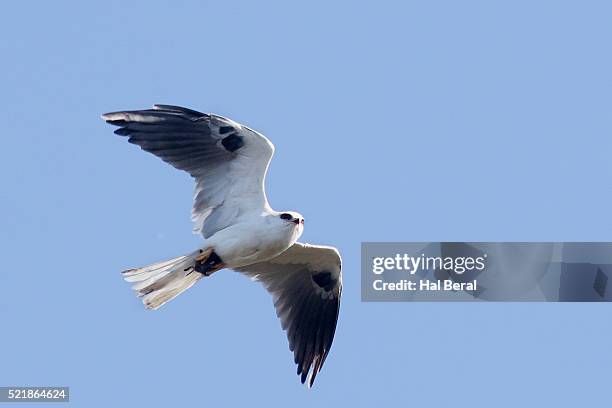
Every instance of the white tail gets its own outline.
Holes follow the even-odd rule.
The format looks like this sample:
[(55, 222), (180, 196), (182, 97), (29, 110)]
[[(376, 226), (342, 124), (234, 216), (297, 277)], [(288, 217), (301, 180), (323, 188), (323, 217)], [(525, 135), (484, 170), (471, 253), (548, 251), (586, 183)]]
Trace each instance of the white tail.
[(143, 267), (124, 271), (123, 276), (126, 281), (134, 283), (132, 288), (142, 300), (146, 308), (151, 309), (156, 309), (177, 296), (195, 284), (195, 283), (204, 276), (193, 269), (195, 262), (194, 258), (198, 255), (199, 251), (166, 261), (153, 264)]

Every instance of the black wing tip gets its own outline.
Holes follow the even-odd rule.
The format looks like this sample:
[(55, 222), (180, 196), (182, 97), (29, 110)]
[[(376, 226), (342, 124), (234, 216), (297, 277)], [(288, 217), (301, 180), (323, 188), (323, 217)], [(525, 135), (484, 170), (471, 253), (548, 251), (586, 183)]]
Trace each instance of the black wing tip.
[(312, 388), (314, 384), (315, 378), (318, 373), (318, 371), (313, 371), (313, 373), (311, 375), (310, 380), (308, 384), (308, 388)]
[(318, 355), (314, 357), (311, 363), (308, 367), (303, 368), (302, 364), (298, 363), (297, 368), (297, 375), (300, 376), (300, 380), (302, 384), (305, 384), (308, 379), (307, 388), (312, 388), (314, 384), (316, 377), (321, 370), (328, 353), (326, 350), (322, 355)]
[(102, 114), (101, 117), (107, 123), (114, 126), (120, 127), (120, 129), (116, 129), (114, 133), (121, 136), (128, 136), (135, 132), (132, 128), (132, 124), (145, 125), (157, 125), (162, 122), (177, 120), (185, 120), (189, 122), (208, 117), (208, 115), (194, 110), (173, 105), (155, 104), (152, 109), (117, 111)]
[(120, 136), (129, 136), (129, 135), (134, 132), (130, 131), (127, 127), (122, 127), (120, 128), (115, 130), (113, 133)]
[(113, 113), (108, 113), (101, 115), (102, 119), (107, 123), (113, 126), (119, 127), (119, 129), (114, 130), (114, 134), (122, 136), (126, 136), (131, 133), (127, 127), (129, 123), (124, 119), (116, 119), (117, 115), (121, 112), (111, 112)]
[[(312, 368), (301, 373), (301, 377), (300, 378), (301, 384), (306, 384), (309, 389), (313, 387), (315, 380), (315, 379), (317, 375), (320, 370), (316, 370), (313, 366)], [(300, 375), (299, 372), (298, 375)]]
[(107, 118), (106, 123), (116, 126), (125, 126), (129, 123), (128, 122), (122, 119), (108, 119)]
[(127, 136), (132, 132), (126, 127), (130, 124), (126, 120), (122, 119), (113, 119), (111, 115), (115, 115), (116, 113), (103, 114), (102, 117), (105, 121), (107, 123), (111, 125), (119, 127), (119, 129), (114, 130), (114, 134), (122, 136)]
[(113, 112), (110, 112), (112, 113), (105, 113), (100, 116), (105, 122), (111, 124), (111, 125), (115, 123), (113, 122), (117, 122), (117, 120), (111, 118), (117, 113)]
[(111, 124), (116, 125), (114, 122), (122, 120), (125, 122), (127, 117), (131, 114), (140, 114), (144, 116), (158, 116), (161, 114), (170, 114), (174, 117), (181, 117), (191, 119), (191, 120), (209, 117), (210, 115), (191, 109), (175, 105), (161, 104), (154, 104), (152, 109), (131, 110), (117, 111), (105, 113), (101, 115), (102, 119)]

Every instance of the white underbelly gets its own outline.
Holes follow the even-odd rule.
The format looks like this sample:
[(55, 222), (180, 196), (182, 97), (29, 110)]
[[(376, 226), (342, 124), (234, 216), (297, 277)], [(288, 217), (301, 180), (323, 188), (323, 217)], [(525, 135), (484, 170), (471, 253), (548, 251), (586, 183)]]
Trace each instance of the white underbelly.
[(275, 257), (286, 250), (293, 244), (291, 231), (287, 229), (279, 230), (271, 230), (268, 225), (264, 224), (246, 223), (241, 223), (229, 227), (216, 233), (207, 239), (205, 243), (208, 246), (213, 247), (215, 252), (229, 268), (235, 268), (261, 262)]

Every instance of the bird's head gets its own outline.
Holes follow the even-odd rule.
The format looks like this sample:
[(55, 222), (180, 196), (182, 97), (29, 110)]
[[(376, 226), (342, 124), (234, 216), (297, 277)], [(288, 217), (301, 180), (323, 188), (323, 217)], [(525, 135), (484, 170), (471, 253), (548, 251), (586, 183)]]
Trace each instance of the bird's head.
[(290, 228), (294, 228), (298, 236), (303, 232), (304, 222), (304, 217), (300, 214), (296, 212), (290, 211), (285, 211), (287, 212), (282, 212), (278, 214), (278, 218), (280, 219), (283, 224)]

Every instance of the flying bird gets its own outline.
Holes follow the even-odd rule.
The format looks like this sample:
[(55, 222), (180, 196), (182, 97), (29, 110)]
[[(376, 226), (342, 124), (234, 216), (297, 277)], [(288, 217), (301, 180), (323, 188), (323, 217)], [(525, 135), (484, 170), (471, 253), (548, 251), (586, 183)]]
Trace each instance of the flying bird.
[(232, 269), (260, 282), (272, 295), (277, 314), (287, 335), (301, 381), (311, 387), (329, 352), (335, 333), (342, 289), (341, 258), (336, 248), (297, 242), (303, 231), (305, 218), (296, 211), (274, 211), (268, 203), (264, 186), (266, 173), (274, 151), (274, 145), (262, 134), (227, 118), (170, 105), (154, 105), (152, 109), (108, 113), (101, 116), (107, 123), (120, 127), (113, 133), (128, 137), (128, 141), (153, 154), (177, 169), (187, 171), (195, 180), (193, 211), (194, 232), (204, 237), (203, 246), (185, 255), (139, 268), (124, 270), (123, 275), (148, 309), (157, 309), (189, 288), (201, 279), (223, 269)]

